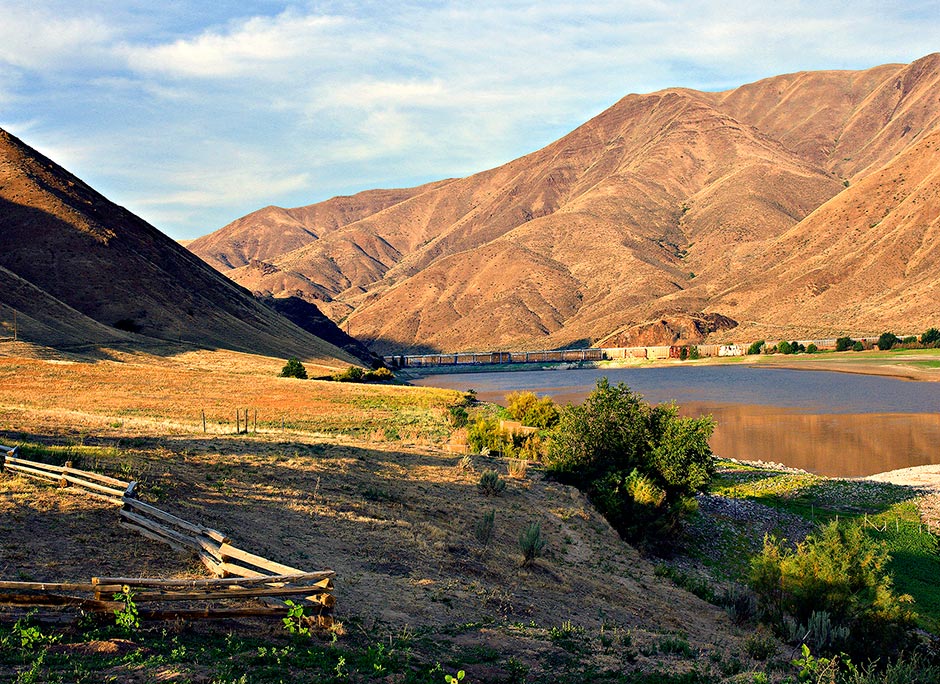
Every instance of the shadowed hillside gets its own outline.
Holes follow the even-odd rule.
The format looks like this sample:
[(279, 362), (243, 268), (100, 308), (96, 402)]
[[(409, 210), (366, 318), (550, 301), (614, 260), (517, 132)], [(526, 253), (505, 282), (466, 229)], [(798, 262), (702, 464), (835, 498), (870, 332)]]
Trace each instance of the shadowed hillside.
[(350, 354), (304, 331), (257, 302), (253, 297), (144, 221), (112, 203), (70, 173), (0, 129), (0, 280), (4, 285), (0, 297), (5, 327), (9, 336), (14, 308), (17, 313), (17, 338), (31, 344), (76, 349), (119, 344), (152, 349), (174, 343), (235, 350), (277, 356), (296, 356), (331, 367), (357, 362)]
[[(374, 191), (294, 210), (264, 209), (193, 243), (191, 249), (256, 294), (300, 297), (313, 303), (378, 352), (420, 347), (453, 350), (508, 347), (541, 348), (596, 341), (616, 334), (627, 340), (662, 317), (722, 314), (740, 323), (731, 334), (737, 339), (808, 333), (831, 336), (844, 330), (921, 329), (935, 323), (933, 312), (911, 302), (938, 280), (917, 269), (932, 222), (929, 210), (937, 204), (931, 135), (940, 128), (940, 55), (930, 55), (910, 65), (886, 65), (863, 71), (806, 72), (775, 77), (719, 94), (677, 89), (627, 97), (565, 137), (532, 154), (473, 176), (401, 191)], [(850, 236), (876, 223), (881, 229), (861, 242)], [(851, 278), (866, 278), (865, 286), (848, 286)], [(250, 258), (234, 258), (250, 244)], [(303, 240), (290, 238), (300, 229), (307, 231)]]

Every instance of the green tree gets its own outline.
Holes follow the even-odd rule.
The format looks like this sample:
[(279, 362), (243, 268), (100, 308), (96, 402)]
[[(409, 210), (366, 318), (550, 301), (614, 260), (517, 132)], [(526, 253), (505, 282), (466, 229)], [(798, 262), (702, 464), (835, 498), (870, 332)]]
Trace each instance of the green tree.
[(582, 489), (616, 529), (628, 540), (655, 545), (673, 531), (695, 502), (690, 495), (707, 484), (715, 467), (708, 442), (715, 425), (710, 417), (695, 419), (678, 417), (678, 408), (671, 404), (652, 407), (622, 383), (614, 387), (603, 377), (582, 405), (564, 407), (552, 436), (546, 463), (548, 471), (557, 479)]
[(889, 350), (901, 341), (893, 332), (885, 332), (880, 335), (877, 343), (880, 350)]
[(528, 391), (523, 392), (514, 392), (506, 395), (507, 411), (512, 418), (528, 426), (546, 429), (553, 427), (558, 422), (558, 407), (550, 397), (539, 398), (535, 393)]
[(940, 331), (936, 328), (930, 328), (921, 335), (920, 341), (922, 345), (926, 346), (933, 345), (940, 342)]
[(856, 352), (859, 352), (864, 350), (864, 345), (862, 341), (855, 341), (853, 345), (852, 346), (852, 350)]
[(807, 354), (814, 354), (818, 352), (818, 347), (813, 343), (809, 343), (811, 344), (807, 345), (806, 350), (805, 350)]
[(296, 358), (292, 358), (287, 361), (280, 374), (280, 377), (289, 377), (303, 379), (307, 379), (307, 373), (303, 364)]
[(778, 352), (782, 354), (788, 355), (794, 353), (793, 347), (791, 343), (785, 340), (780, 342), (777, 346)]
[(755, 355), (761, 353), (762, 349), (765, 345), (765, 340), (759, 340), (754, 342), (748, 347), (747, 352), (748, 355)]
[(852, 348), (856, 341), (851, 338), (846, 336), (845, 337), (841, 337), (836, 340), (836, 351), (846, 351)]

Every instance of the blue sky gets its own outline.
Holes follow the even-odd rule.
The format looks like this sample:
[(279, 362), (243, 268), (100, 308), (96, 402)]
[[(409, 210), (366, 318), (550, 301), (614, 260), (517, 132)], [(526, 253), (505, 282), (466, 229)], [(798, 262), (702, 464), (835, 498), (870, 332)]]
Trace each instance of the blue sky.
[(482, 171), (543, 147), (628, 94), (676, 86), (718, 91), (777, 74), (814, 69), (860, 69), (891, 62), (908, 62), (940, 49), (940, 2), (786, 1), (669, 2), (658, 0), (523, 2), (452, 1), (344, 2), (153, 0), (0, 0), (0, 125), (174, 238), (194, 238), (265, 205), (298, 206), (375, 187), (401, 187)]

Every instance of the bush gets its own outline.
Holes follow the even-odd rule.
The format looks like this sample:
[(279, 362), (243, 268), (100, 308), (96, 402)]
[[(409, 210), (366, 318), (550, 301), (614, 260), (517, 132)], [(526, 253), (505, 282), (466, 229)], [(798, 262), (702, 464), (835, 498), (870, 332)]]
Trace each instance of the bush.
[(877, 344), (880, 350), (889, 350), (901, 341), (894, 333), (888, 332), (884, 332), (879, 336)]
[(493, 536), (495, 525), (495, 508), (489, 512), (484, 514), (482, 519), (477, 522), (474, 528), (474, 534), (476, 539), (481, 546), (486, 548), (491, 541)]
[(522, 567), (529, 567), (541, 555), (546, 543), (541, 535), (540, 524), (537, 522), (533, 522), (520, 534), (519, 541), (519, 545), (523, 555)]
[(688, 357), (689, 360), (696, 360), (700, 359), (700, 353), (698, 347), (693, 345), (689, 348)]
[(940, 331), (936, 328), (930, 328), (921, 335), (920, 343), (925, 346), (929, 346), (937, 344), (940, 340)]
[(859, 352), (864, 350), (864, 345), (862, 341), (856, 341), (852, 346), (852, 351)]
[(510, 442), (500, 429), (498, 419), (482, 417), (468, 428), (467, 442), (470, 449), (475, 453), (490, 452), (501, 452), (506, 449)]
[(806, 350), (805, 350), (807, 354), (814, 354), (818, 352), (818, 347), (814, 343), (810, 343), (810, 344), (806, 346)]
[(303, 379), (307, 379), (307, 373), (303, 364), (296, 358), (290, 358), (286, 363), (279, 375), (279, 377), (289, 377)]
[(331, 380), (339, 382), (361, 382), (365, 374), (365, 370), (356, 366), (349, 366), (346, 370), (332, 375)]
[(902, 339), (901, 342), (904, 345), (909, 346), (913, 345), (918, 344), (918, 340), (917, 336), (911, 335), (913, 336), (908, 336)]
[(490, 470), (482, 472), (478, 485), (479, 491), (486, 496), (496, 496), (502, 493), (506, 487), (506, 483), (499, 475), (496, 471)]
[(582, 405), (563, 408), (549, 448), (546, 464), (551, 475), (586, 492), (603, 515), (628, 540), (653, 545), (667, 537), (694, 506), (693, 493), (707, 484), (715, 467), (708, 442), (715, 425), (710, 417), (697, 419), (680, 418), (675, 405), (650, 406), (623, 384), (612, 387), (604, 377)]
[[(873, 658), (903, 649), (909, 628), (913, 626), (914, 615), (907, 606), (912, 598), (895, 594), (887, 567), (891, 559), (885, 547), (869, 538), (860, 526), (831, 522), (792, 549), (773, 537), (765, 538), (763, 551), (752, 559), (750, 579), (758, 598), (760, 610), (784, 638), (794, 636), (800, 641), (825, 641), (842, 640), (845, 628), (851, 636), (842, 643), (856, 655)], [(820, 633), (824, 623), (829, 637)]]
[(777, 347), (779, 353), (787, 355), (794, 353), (794, 349), (790, 342), (785, 341), (781, 341)]
[(748, 355), (755, 355), (761, 353), (762, 349), (765, 345), (765, 340), (759, 340), (754, 342), (748, 347), (747, 352)]
[(846, 351), (852, 348), (856, 341), (849, 337), (841, 337), (836, 340), (836, 351)]
[(362, 380), (365, 382), (390, 382), (395, 380), (394, 374), (386, 367), (380, 367), (373, 370), (365, 372), (362, 376)]
[(527, 391), (510, 393), (506, 397), (508, 414), (515, 420), (520, 422), (524, 425), (544, 429), (552, 428), (557, 422), (559, 413), (557, 407), (550, 397), (538, 398), (534, 392)]

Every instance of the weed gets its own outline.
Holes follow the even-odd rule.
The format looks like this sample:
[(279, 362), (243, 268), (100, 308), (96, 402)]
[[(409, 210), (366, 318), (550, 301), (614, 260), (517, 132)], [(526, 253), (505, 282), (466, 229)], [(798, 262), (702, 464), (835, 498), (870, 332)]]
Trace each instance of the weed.
[(694, 653), (694, 649), (690, 645), (686, 638), (679, 635), (669, 635), (660, 639), (657, 645), (659, 652), (668, 655), (679, 655), (686, 658), (692, 657)]
[(133, 593), (128, 585), (123, 585), (121, 593), (114, 594), (114, 600), (123, 602), (123, 607), (114, 611), (115, 621), (118, 627), (125, 632), (132, 632), (137, 630), (140, 626), (139, 616), (137, 607), (133, 599)]
[(309, 636), (310, 634), (307, 617), (304, 611), (304, 606), (296, 603), (289, 599), (284, 602), (288, 609), (287, 617), (282, 618), (282, 622), (288, 633), (303, 636)]
[(541, 534), (540, 522), (533, 522), (521, 532), (519, 539), (519, 545), (523, 555), (522, 567), (530, 567), (534, 562), (542, 553), (546, 544)]
[(465, 670), (459, 670), (455, 675), (445, 674), (445, 677), (444, 677), (446, 684), (457, 684), (460, 682), (464, 681), (465, 675)]
[(528, 460), (525, 459), (509, 458), (507, 465), (508, 477), (515, 479), (525, 479), (528, 465)]
[(506, 483), (499, 475), (496, 471), (488, 470), (482, 473), (478, 484), (478, 488), (481, 493), (486, 496), (496, 496), (502, 493), (506, 487)]
[(479, 544), (485, 549), (491, 541), (493, 536), (495, 524), (495, 508), (489, 512), (484, 514), (483, 518), (476, 523), (474, 530), (475, 537)]

